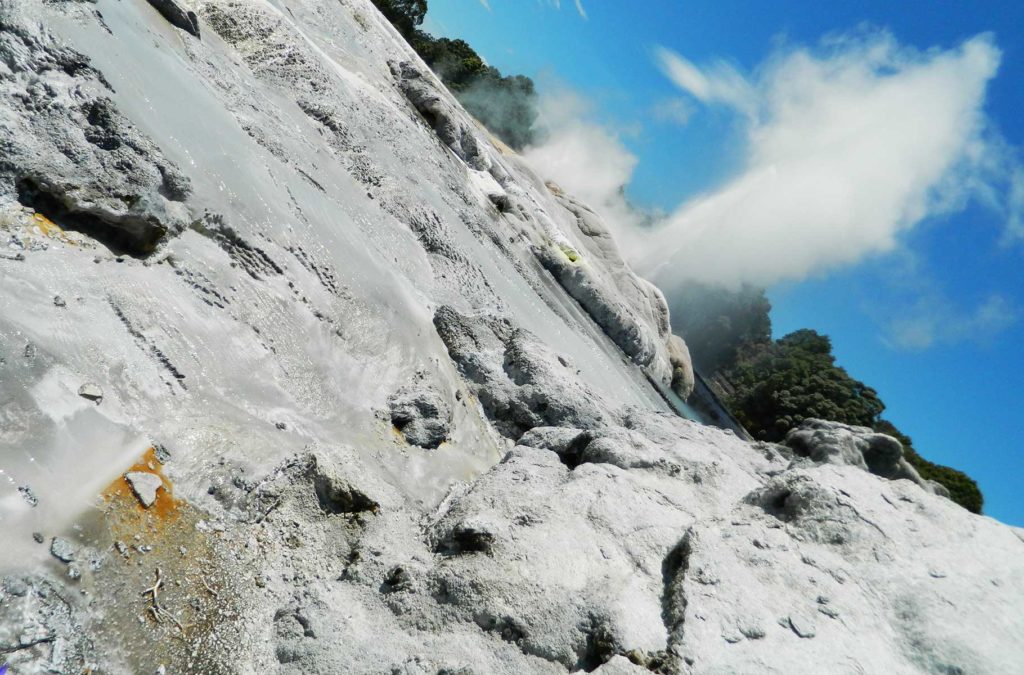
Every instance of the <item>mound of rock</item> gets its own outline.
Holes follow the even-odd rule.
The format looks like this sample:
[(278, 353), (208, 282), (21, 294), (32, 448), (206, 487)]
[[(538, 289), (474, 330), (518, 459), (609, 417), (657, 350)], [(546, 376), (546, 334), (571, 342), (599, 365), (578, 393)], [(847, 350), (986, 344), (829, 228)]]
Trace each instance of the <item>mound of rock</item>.
[(903, 447), (898, 440), (890, 436), (876, 432), (869, 428), (816, 419), (807, 419), (788, 433), (784, 443), (798, 455), (808, 457), (817, 462), (851, 465), (891, 480), (907, 479), (933, 492), (948, 497), (948, 491), (941, 485), (933, 481), (926, 481), (903, 457)]

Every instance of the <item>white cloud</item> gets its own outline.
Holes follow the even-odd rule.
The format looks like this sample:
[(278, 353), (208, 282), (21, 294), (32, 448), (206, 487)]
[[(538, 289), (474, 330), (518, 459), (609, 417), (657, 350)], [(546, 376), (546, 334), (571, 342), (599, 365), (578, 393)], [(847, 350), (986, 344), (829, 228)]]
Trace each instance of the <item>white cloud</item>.
[(489, 0), (480, 0), (480, 2), (485, 9), (490, 12), (492, 9), (489, 3)]
[(703, 70), (663, 49), (657, 60), (675, 84), (701, 102), (731, 105), (743, 115), (747, 126), (747, 159), (742, 172), (720, 188), (684, 204), (653, 232), (640, 233), (638, 268), (668, 288), (687, 278), (733, 284), (744, 281), (765, 285), (788, 279), (799, 279), (894, 249), (898, 235), (929, 216), (961, 208), (971, 196), (994, 192), (995, 167), (1005, 172), (1004, 146), (986, 139), (988, 123), (983, 111), (985, 88), (997, 69), (1001, 54), (988, 35), (978, 36), (951, 50), (920, 52), (900, 46), (886, 33), (864, 37), (835, 39), (819, 50), (798, 49), (775, 55), (749, 81), (722, 63)]
[[(525, 154), (541, 175), (555, 181), (602, 212), (634, 266), (670, 294), (674, 287), (690, 279), (736, 286), (743, 281), (766, 286), (785, 280), (798, 280), (900, 250), (900, 236), (926, 218), (963, 209), (972, 200), (1005, 217), (1007, 239), (1024, 240), (1024, 172), (1013, 149), (997, 135), (984, 112), (985, 90), (997, 71), (1001, 54), (989, 35), (979, 35), (952, 49), (920, 51), (900, 46), (885, 32), (830, 39), (814, 49), (792, 48), (774, 54), (749, 77), (722, 62), (703, 69), (663, 49), (654, 54), (659, 65), (688, 98), (689, 106), (720, 105), (737, 111), (747, 145), (741, 169), (718, 188), (690, 200), (664, 218), (633, 211), (623, 196), (637, 162), (614, 130), (586, 121), (584, 105), (570, 96), (555, 105), (545, 104), (549, 141)], [(910, 337), (915, 327), (908, 323), (901, 330)]]
[(655, 58), (663, 73), (681, 89), (704, 103), (722, 103), (730, 105), (753, 115), (756, 95), (752, 87), (743, 76), (731, 66), (721, 60), (702, 70), (673, 51), (658, 46), (655, 50)]
[(898, 317), (891, 319), (886, 327), (885, 342), (889, 347), (905, 350), (921, 350), (937, 345), (950, 345), (969, 341), (985, 343), (1012, 325), (1017, 320), (1017, 311), (1002, 295), (992, 295), (972, 311), (963, 312), (956, 309), (945, 299), (935, 296), (926, 297), (918, 301), (915, 306), (905, 309)]
[(579, 15), (585, 20), (587, 20), (588, 16), (582, 4), (582, 0), (575, 0), (575, 6)]

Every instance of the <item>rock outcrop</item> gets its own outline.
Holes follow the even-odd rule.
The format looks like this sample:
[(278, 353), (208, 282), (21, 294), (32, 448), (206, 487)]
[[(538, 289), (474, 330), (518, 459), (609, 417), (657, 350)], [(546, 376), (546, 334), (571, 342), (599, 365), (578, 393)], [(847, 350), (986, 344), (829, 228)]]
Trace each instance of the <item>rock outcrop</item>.
[(844, 426), (810, 421), (783, 445), (757, 444), (679, 414), (695, 380), (685, 344), (671, 334), (662, 293), (632, 273), (598, 214), (538, 178), (522, 159), (494, 145), (367, 0), (264, 2), (212, 0), (60, 2), (0, 0), (0, 470), (0, 524), (0, 652), (16, 672), (409, 673), (1014, 672), (1024, 658), (1024, 543), (1020, 531), (962, 510), (909, 471), (892, 439)]
[(785, 442), (796, 454), (810, 458), (817, 462), (851, 465), (891, 480), (907, 479), (932, 492), (948, 497), (948, 492), (941, 484), (923, 479), (916, 470), (903, 457), (903, 447), (897, 439), (868, 428), (815, 419), (807, 419), (787, 434)]

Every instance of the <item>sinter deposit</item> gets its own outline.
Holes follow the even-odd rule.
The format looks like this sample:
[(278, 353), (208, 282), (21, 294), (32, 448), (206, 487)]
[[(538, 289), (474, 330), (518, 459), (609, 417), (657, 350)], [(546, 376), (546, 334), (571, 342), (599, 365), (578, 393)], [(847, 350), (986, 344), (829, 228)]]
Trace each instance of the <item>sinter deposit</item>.
[(960, 509), (906, 465), (898, 442), (862, 429), (811, 420), (781, 445), (748, 443), (732, 432), (700, 424), (686, 404), (695, 384), (686, 344), (671, 334), (664, 296), (630, 271), (597, 213), (537, 176), (468, 116), (368, 0), (0, 0), (0, 656), (18, 673), (565, 673), (1014, 673), (1024, 662), (1024, 540), (1020, 531)]

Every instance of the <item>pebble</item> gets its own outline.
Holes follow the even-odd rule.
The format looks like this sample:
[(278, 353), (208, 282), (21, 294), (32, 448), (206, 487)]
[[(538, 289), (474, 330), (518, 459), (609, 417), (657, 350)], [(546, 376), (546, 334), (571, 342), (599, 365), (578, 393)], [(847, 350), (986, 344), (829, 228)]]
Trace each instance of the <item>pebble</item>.
[(97, 385), (90, 383), (82, 384), (78, 391), (78, 395), (89, 400), (94, 401), (98, 404), (102, 401), (103, 395), (102, 389)]
[(37, 497), (28, 485), (18, 486), (18, 491), (20, 492), (27, 503), (32, 507), (36, 507), (39, 501)]
[(51, 541), (50, 552), (52, 555), (63, 562), (68, 563), (75, 559), (75, 547), (67, 540), (61, 537), (54, 537)]

